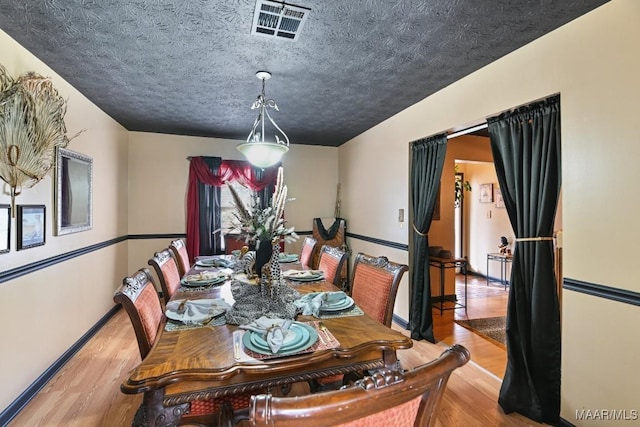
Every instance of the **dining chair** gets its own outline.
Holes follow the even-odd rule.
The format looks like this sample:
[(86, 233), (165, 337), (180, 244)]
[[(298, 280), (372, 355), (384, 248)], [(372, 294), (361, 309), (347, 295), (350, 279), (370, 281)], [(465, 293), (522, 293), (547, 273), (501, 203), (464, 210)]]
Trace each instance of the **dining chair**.
[(323, 245), (320, 250), (319, 260), (317, 269), (324, 271), (325, 280), (332, 283), (336, 286), (343, 288), (347, 285), (342, 282), (341, 272), (344, 264), (348, 260), (349, 253), (338, 248), (325, 245)]
[(310, 236), (306, 236), (304, 240), (300, 255), (299, 260), (302, 266), (306, 268), (315, 268), (312, 264), (313, 257), (317, 244), (317, 240)]
[(191, 266), (186, 246), (182, 239), (176, 239), (171, 242), (169, 246), (169, 250), (173, 253), (174, 257), (177, 261), (179, 273), (181, 277), (185, 275), (189, 270)]
[[(146, 357), (164, 325), (164, 314), (154, 282), (148, 269), (144, 268), (139, 270), (133, 275), (124, 278), (123, 283), (114, 293), (114, 302), (123, 306), (130, 318), (138, 343), (141, 359)], [(179, 425), (213, 425), (217, 422), (223, 402), (229, 402), (234, 411), (246, 410), (250, 403), (251, 393), (243, 393), (223, 398), (218, 398), (194, 401), (180, 406), (176, 416)]]
[(178, 263), (172, 253), (169, 249), (165, 249), (159, 252), (156, 252), (152, 258), (148, 260), (148, 264), (154, 268), (161, 286), (165, 305), (169, 302), (170, 298), (177, 292), (180, 287), (181, 276), (179, 270)]
[[(391, 327), (394, 305), (400, 281), (403, 275), (408, 269), (407, 265), (390, 262), (385, 256), (375, 257), (362, 253), (358, 253), (355, 259), (351, 282), (351, 295), (358, 307), (371, 317), (388, 327)], [(310, 382), (310, 387), (315, 391), (340, 387), (344, 381), (345, 382), (354, 377), (361, 377), (363, 373), (352, 373), (346, 381), (343, 375), (339, 374), (317, 379)]]
[[(451, 373), (468, 362), (471, 356), (466, 348), (456, 344), (446, 350), (435, 360), (408, 371), (397, 370), (391, 371), (380, 371), (339, 390), (318, 393), (295, 397), (275, 397), (270, 394), (260, 394), (252, 397), (248, 416), (250, 426), (268, 426), (291, 427), (295, 426), (316, 427), (325, 426), (362, 427), (411, 426), (418, 427), (436, 425), (436, 414)], [(227, 405), (222, 414), (222, 425), (230, 425), (233, 412)]]
[(121, 305), (126, 311), (132, 323), (133, 327), (138, 343), (141, 359), (146, 357), (154, 342), (158, 334), (164, 315), (160, 300), (154, 282), (148, 269), (144, 268), (139, 270), (132, 276), (125, 277), (121, 286), (116, 290), (113, 298), (116, 303)]
[(351, 295), (357, 305), (372, 318), (382, 323), (387, 327), (391, 327), (394, 305), (400, 281), (404, 274), (408, 269), (408, 265), (392, 262), (383, 256), (376, 257), (362, 253), (358, 253), (354, 262), (351, 283)]

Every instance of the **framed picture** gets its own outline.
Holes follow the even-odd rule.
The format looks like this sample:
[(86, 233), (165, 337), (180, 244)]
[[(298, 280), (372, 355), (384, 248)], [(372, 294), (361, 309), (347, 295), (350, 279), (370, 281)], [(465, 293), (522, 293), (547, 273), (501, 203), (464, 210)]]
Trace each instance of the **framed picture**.
[(503, 199), (500, 188), (495, 188), (495, 207), (498, 208), (505, 208), (504, 200)]
[(45, 209), (45, 205), (19, 205), (17, 208), (17, 249), (19, 250), (44, 245), (46, 231), (45, 227), (46, 223)]
[(493, 185), (492, 183), (489, 183), (485, 184), (481, 184), (480, 187), (480, 200), (479, 198), (480, 203), (489, 203), (493, 202)]
[(58, 148), (57, 153), (55, 175), (56, 186), (54, 231), (57, 236), (89, 230), (92, 228), (92, 194), (93, 172), (93, 160), (88, 156), (65, 149)]
[(11, 210), (10, 205), (0, 204), (0, 254), (10, 252), (10, 240)]

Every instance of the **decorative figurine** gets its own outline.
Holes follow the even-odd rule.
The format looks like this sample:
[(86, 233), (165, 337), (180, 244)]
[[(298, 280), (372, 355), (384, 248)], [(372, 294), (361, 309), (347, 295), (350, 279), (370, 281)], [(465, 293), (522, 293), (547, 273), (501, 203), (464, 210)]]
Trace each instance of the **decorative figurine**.
[(505, 236), (501, 236), (501, 243), (499, 246), (499, 253), (503, 255), (507, 255), (511, 253), (510, 249), (508, 249), (508, 244), (509, 246), (508, 240)]

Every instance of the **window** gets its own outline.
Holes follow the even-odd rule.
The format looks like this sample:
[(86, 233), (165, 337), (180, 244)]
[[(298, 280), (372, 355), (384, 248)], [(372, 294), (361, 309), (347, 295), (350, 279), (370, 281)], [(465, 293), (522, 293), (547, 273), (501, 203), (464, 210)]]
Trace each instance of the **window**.
[(237, 182), (230, 182), (221, 187), (221, 226), (224, 234), (234, 233), (233, 225), (233, 214), (236, 209), (233, 198), (227, 186), (232, 185), (242, 200), (247, 209), (251, 204), (252, 191), (248, 188), (243, 186)]

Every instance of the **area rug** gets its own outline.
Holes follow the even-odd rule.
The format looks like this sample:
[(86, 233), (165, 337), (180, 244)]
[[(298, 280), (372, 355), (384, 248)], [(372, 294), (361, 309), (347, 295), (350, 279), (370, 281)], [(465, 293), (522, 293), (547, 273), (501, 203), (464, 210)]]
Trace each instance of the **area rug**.
[(456, 323), (485, 338), (504, 348), (506, 344), (506, 319), (505, 315), (500, 317), (494, 317), (463, 320), (455, 320)]

